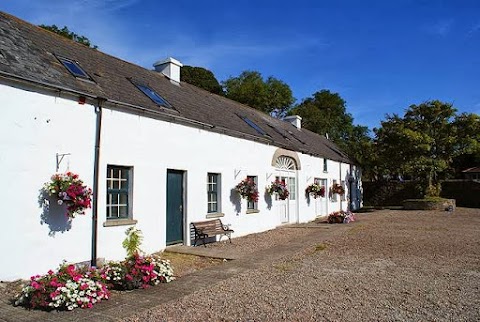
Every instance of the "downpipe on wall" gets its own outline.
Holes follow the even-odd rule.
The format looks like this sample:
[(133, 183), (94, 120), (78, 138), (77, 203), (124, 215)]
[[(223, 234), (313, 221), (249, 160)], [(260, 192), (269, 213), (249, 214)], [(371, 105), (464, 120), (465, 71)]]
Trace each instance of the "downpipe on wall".
[(93, 173), (94, 177), (93, 184), (93, 192), (92, 215), (92, 238), (91, 261), (91, 266), (96, 268), (97, 264), (97, 245), (98, 223), (98, 200), (99, 178), (100, 156), (101, 129), (102, 121), (102, 106), (105, 99), (97, 98), (97, 103), (93, 106), (95, 106), (96, 119), (95, 134), (94, 161), (94, 169)]

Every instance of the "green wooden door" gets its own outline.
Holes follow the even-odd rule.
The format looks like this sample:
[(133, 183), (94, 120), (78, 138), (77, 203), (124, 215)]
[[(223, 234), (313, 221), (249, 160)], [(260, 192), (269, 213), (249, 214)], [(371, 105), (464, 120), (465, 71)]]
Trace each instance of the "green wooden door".
[(166, 241), (167, 245), (183, 242), (183, 196), (183, 172), (175, 170), (167, 170), (167, 198), (166, 221)]

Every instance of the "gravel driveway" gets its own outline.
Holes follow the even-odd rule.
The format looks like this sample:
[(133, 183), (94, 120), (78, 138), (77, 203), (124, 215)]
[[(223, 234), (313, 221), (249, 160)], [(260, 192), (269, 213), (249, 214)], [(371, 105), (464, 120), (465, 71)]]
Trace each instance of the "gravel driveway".
[[(290, 240), (305, 239), (305, 249), (292, 256), (266, 262), (258, 268), (252, 269), (187, 296), (126, 319), (127, 321), (310, 321), (480, 321), (480, 209), (458, 208), (453, 214), (437, 211), (425, 212), (385, 210), (367, 214), (359, 214), (357, 222), (346, 225), (331, 225), (329, 231), (335, 233), (327, 240), (321, 236), (328, 230), (320, 228), (283, 228), (234, 240), (236, 251), (244, 249), (245, 256)], [(221, 244), (209, 247), (229, 247)]]

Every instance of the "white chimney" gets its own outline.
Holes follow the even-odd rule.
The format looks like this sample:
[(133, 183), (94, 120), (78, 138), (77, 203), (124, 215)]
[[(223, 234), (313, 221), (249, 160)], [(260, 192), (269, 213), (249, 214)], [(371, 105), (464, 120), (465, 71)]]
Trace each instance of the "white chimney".
[(297, 129), (301, 129), (301, 122), (302, 118), (300, 116), (296, 115), (291, 115), (293, 116), (285, 116), (283, 120), (290, 123), (296, 127)]
[(155, 63), (153, 65), (156, 71), (160, 72), (170, 79), (171, 80), (175, 82), (180, 83), (180, 68), (183, 67), (183, 64), (177, 60), (171, 57), (170, 57), (163, 60), (158, 61)]

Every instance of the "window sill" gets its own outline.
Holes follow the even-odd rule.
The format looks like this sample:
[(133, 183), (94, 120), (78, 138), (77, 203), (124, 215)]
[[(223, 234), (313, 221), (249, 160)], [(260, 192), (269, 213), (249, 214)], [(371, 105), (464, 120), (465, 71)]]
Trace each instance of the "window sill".
[(258, 213), (261, 212), (257, 209), (248, 209), (246, 212), (246, 214)]
[(127, 225), (134, 225), (139, 221), (132, 219), (110, 219), (112, 220), (108, 220), (103, 223), (103, 227), (126, 226)]
[(223, 213), (208, 213), (206, 216), (207, 219), (212, 218), (218, 218), (223, 217), (226, 215)]

